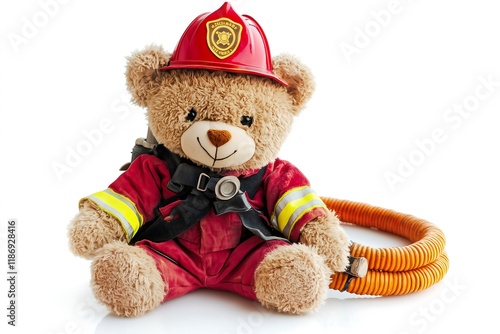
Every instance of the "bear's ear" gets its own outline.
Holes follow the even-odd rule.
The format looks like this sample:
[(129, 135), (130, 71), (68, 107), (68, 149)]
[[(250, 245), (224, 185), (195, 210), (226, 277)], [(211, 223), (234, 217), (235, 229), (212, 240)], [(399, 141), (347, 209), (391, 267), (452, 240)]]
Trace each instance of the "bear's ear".
[(164, 72), (158, 69), (167, 64), (170, 58), (171, 54), (164, 51), (162, 47), (153, 45), (147, 47), (142, 51), (137, 51), (127, 58), (126, 76), (128, 89), (132, 95), (134, 102), (140, 106), (145, 107), (150, 96), (159, 86)]
[(293, 105), (298, 107), (300, 109), (311, 97), (315, 88), (315, 82), (312, 73), (308, 67), (306, 66), (294, 56), (287, 54), (281, 54), (273, 58), (273, 66), (275, 74), (290, 84), (286, 89), (293, 100)]

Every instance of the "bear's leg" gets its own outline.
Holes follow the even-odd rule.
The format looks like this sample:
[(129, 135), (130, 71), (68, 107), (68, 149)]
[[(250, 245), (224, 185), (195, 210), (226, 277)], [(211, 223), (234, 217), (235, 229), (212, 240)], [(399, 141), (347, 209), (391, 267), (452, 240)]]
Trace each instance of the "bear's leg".
[(103, 247), (94, 259), (92, 263), (92, 287), (96, 298), (104, 304), (116, 315), (129, 317), (142, 315), (158, 306), (163, 300), (168, 288), (165, 284), (153, 258), (144, 250), (138, 247), (128, 245), (122, 242), (113, 242)]
[[(267, 254), (280, 247), (289, 245), (287, 242), (279, 240), (265, 241), (257, 236), (252, 236), (240, 244), (227, 256), (223, 258), (212, 258), (210, 263), (215, 264), (220, 268), (217, 275), (209, 277), (207, 287), (214, 289), (228, 291), (232, 292), (252, 300), (257, 300), (255, 292), (255, 271)], [(216, 255), (225, 253), (218, 251)]]
[(260, 264), (255, 272), (255, 289), (257, 300), (264, 306), (284, 313), (295, 314), (303, 314), (317, 309), (322, 305), (326, 298), (331, 272), (325, 263), (322, 257), (315, 252), (312, 248), (302, 244), (283, 245), (268, 253)]

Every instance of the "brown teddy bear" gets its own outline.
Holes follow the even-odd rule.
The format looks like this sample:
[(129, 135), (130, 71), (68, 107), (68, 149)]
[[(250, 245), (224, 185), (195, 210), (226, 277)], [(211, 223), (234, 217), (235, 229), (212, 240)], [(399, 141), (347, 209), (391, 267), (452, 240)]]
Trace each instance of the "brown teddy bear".
[(238, 15), (226, 2), (219, 10), (198, 16), (187, 29), (172, 55), (156, 45), (128, 57), (126, 74), (128, 87), (136, 104), (146, 108), (151, 131), (158, 143), (148, 154), (139, 154), (130, 165), (107, 189), (83, 198), (79, 203), (80, 211), (69, 227), (70, 246), (74, 254), (92, 260), (92, 287), (96, 297), (114, 313), (121, 316), (137, 316), (148, 312), (163, 302), (200, 288), (209, 288), (230, 291), (284, 313), (302, 314), (318, 308), (325, 300), (331, 274), (351, 268), (349, 260), (349, 241), (334, 213), (328, 210), (302, 173), (290, 163), (276, 157), (291, 128), (293, 119), (304, 107), (314, 90), (313, 78), (309, 70), (294, 57), (283, 55), (271, 59), (266, 38), (258, 23), (250, 17)]

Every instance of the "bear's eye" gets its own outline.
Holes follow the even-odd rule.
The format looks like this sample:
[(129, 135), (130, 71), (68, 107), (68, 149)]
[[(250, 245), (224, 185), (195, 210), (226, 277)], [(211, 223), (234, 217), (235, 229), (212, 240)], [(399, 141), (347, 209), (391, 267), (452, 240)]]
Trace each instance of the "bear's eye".
[(242, 116), (240, 120), (240, 121), (242, 125), (250, 127), (251, 126), (253, 122), (253, 118), (250, 116)]
[(196, 110), (193, 108), (191, 108), (186, 117), (187, 122), (188, 121), (192, 121), (191, 122), (196, 118), (197, 114)]

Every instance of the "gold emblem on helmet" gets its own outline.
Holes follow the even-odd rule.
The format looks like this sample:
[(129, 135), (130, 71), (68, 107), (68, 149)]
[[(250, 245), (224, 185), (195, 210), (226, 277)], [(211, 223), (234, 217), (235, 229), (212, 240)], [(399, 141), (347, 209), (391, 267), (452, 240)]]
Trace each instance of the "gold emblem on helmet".
[(227, 18), (222, 18), (207, 22), (207, 44), (212, 53), (220, 59), (224, 59), (232, 55), (236, 50), (240, 44), (242, 29), (242, 25)]

